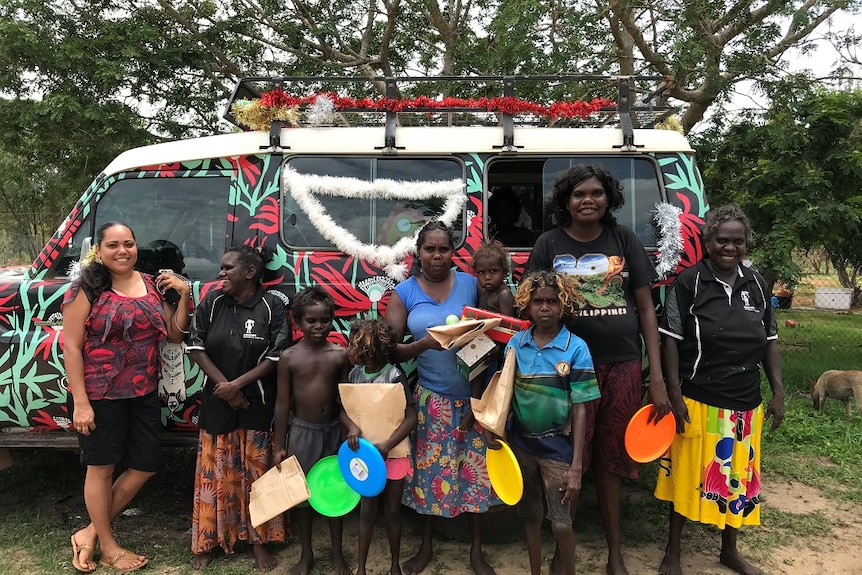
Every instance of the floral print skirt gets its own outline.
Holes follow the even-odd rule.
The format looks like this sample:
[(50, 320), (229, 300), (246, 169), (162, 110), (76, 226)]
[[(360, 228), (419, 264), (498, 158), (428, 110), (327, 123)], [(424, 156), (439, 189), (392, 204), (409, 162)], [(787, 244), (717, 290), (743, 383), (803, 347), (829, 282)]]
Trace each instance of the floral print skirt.
[(226, 554), (231, 554), (237, 541), (242, 540), (252, 544), (283, 542), (285, 538), (285, 526), (283, 515), (279, 515), (256, 528), (252, 528), (249, 510), (249, 501), (252, 483), (269, 469), (272, 449), (272, 432), (238, 429), (230, 433), (214, 435), (200, 430), (196, 466), (192, 523), (192, 553), (197, 554), (206, 553), (220, 546)]
[(486, 448), (481, 429), (475, 422), (468, 431), (462, 431), (457, 428), (471, 408), (469, 399), (452, 399), (438, 394), (418, 384), (415, 392), (418, 421), (413, 459), (414, 475), (405, 485), (402, 502), (421, 514), (445, 517), (454, 517), (462, 513), (480, 513), (500, 503), (490, 484), (485, 458)]

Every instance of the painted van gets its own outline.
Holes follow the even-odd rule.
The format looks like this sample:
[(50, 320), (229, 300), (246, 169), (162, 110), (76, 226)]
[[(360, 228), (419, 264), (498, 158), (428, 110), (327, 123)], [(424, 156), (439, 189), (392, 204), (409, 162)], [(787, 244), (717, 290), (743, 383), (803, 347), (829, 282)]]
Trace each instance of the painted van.
[[(578, 82), (581, 77), (480, 78), (503, 89), (501, 97), (476, 99), (403, 97), (399, 87), (424, 79), (384, 79), (386, 98), (352, 99), (326, 91), (292, 97), (287, 91), (322, 85), (320, 78), (246, 79), (237, 86), (227, 117), (247, 131), (171, 142), (130, 150), (117, 157), (94, 181), (29, 268), (0, 272), (0, 447), (74, 445), (66, 407), (66, 380), (63, 367), (61, 302), (69, 285), (69, 269), (88, 248), (97, 226), (115, 219), (132, 226), (139, 244), (139, 270), (150, 273), (168, 267), (189, 278), (195, 303), (215, 284), (221, 252), (232, 244), (264, 246), (276, 254), (265, 275), (267, 286), (287, 300), (306, 285), (318, 284), (330, 291), (337, 305), (335, 339), (341, 339), (352, 318), (385, 313), (389, 290), (414, 270), (415, 233), (428, 219), (439, 218), (454, 226), (458, 244), (454, 265), (468, 272), (473, 251), (493, 234), (505, 241), (513, 264), (510, 283), (516, 286), (535, 238), (556, 225), (550, 203), (554, 176), (574, 164), (599, 162), (623, 182), (626, 202), (617, 220), (635, 230), (660, 269), (663, 280), (656, 285), (656, 302), (675, 274), (702, 257), (699, 230), (708, 207), (691, 147), (681, 133), (649, 127), (673, 111), (664, 106), (630, 103), (637, 78), (600, 79), (615, 88), (617, 100), (561, 101), (546, 107), (515, 96), (515, 87), (537, 81)], [(167, 346), (160, 390), (166, 434), (195, 431), (203, 373), (178, 346)], [(654, 86), (661, 79), (646, 78)]]

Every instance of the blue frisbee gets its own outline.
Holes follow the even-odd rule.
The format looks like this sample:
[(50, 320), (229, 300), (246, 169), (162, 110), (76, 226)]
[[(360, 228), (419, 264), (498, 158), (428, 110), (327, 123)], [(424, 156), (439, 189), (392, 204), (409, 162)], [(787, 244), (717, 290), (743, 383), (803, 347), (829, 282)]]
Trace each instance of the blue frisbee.
[(373, 497), (379, 494), (384, 490), (387, 479), (387, 473), (384, 459), (374, 445), (363, 438), (358, 438), (359, 445), (357, 451), (350, 449), (347, 440), (342, 444), (337, 454), (339, 468), (344, 479), (351, 488), (361, 495), (367, 497)]

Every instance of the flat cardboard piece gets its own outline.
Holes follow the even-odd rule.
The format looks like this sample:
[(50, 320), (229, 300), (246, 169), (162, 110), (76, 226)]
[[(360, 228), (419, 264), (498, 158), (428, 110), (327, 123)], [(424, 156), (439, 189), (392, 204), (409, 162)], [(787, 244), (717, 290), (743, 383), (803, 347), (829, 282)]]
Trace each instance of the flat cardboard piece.
[(465, 320), (454, 324), (431, 327), (427, 331), (435, 340), (439, 342), (444, 349), (449, 349), (462, 346), (468, 343), (477, 336), (499, 325), (501, 320), (497, 318), (489, 319)]
[(252, 483), (250, 497), (249, 508), (252, 526), (257, 527), (277, 515), (309, 499), (310, 495), (306, 478), (296, 457), (291, 456), (280, 463), (281, 471), (274, 467)]
[(515, 350), (510, 348), (507, 353), (501, 370), (495, 373), (480, 398), (471, 398), (471, 406), (476, 420), (484, 428), (492, 431), (501, 438), (505, 438), (505, 426), (510, 411), (514, 388), (514, 383), (516, 368)]
[[(374, 445), (384, 443), (403, 422), (406, 405), (406, 399), (403, 385), (399, 383), (375, 383), (363, 384), (341, 383), (338, 388), (342, 404), (348, 416), (361, 429), (361, 436)], [(410, 453), (409, 440), (406, 438), (389, 452), (388, 458), (408, 457)]]

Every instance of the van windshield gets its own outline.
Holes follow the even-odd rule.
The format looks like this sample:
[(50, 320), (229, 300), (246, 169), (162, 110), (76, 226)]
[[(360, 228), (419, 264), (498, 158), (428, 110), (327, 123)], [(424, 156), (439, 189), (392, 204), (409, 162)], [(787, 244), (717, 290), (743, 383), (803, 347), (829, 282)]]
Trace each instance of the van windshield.
[(226, 217), (231, 179), (222, 175), (176, 178), (135, 177), (137, 174), (127, 173), (123, 179), (118, 179), (106, 190), (96, 206), (95, 220), (92, 226), (84, 225), (76, 233), (63, 257), (58, 258), (53, 267), (56, 276), (66, 276), (71, 262), (79, 258), (84, 238), (91, 237), (103, 223), (117, 221), (126, 224), (134, 231), (138, 248), (137, 270), (154, 275), (161, 269), (170, 269), (193, 280), (210, 281), (216, 278), (219, 268), (219, 259), (225, 247)]
[[(427, 221), (440, 215), (445, 209), (446, 197), (442, 196), (425, 199), (353, 197), (345, 197), (347, 188), (355, 184), (349, 178), (365, 182), (373, 182), (381, 179), (432, 184), (439, 182), (464, 179), (464, 167), (459, 161), (452, 159), (406, 159), (339, 157), (303, 157), (288, 158), (284, 169), (291, 169), (301, 174), (345, 178), (342, 190), (333, 187), (328, 195), (317, 194), (313, 199), (320, 204), (328, 215), (341, 229), (339, 233), (348, 232), (363, 244), (393, 245), (401, 238), (412, 235)], [(320, 214), (308, 212), (298, 200), (298, 190), (284, 189), (282, 205), (282, 231), (284, 242), (295, 248), (335, 249), (333, 244), (321, 232)], [(453, 224), (456, 242), (459, 246), (464, 236), (464, 219), (462, 213)]]

